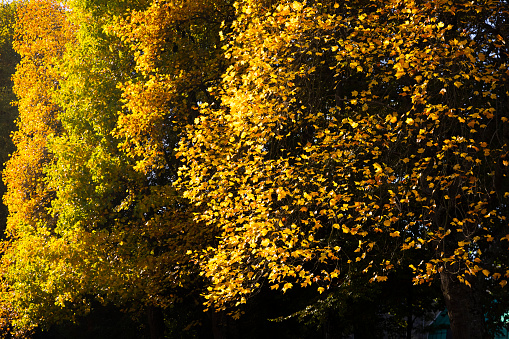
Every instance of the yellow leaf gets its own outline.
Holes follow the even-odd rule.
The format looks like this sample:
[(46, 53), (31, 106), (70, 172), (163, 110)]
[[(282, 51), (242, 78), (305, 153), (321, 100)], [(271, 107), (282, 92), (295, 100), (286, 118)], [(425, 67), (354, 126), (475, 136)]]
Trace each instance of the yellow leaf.
[(302, 3), (298, 2), (299, 1), (294, 1), (292, 4), (292, 8), (296, 11), (300, 11), (303, 7)]
[(378, 175), (379, 174), (383, 172), (383, 170), (379, 163), (374, 163), (373, 165), (375, 169), (375, 171)]
[(285, 283), (282, 289), (283, 293), (287, 291), (287, 290), (292, 288), (293, 287), (292, 283), (288, 283), (290, 282), (286, 283)]

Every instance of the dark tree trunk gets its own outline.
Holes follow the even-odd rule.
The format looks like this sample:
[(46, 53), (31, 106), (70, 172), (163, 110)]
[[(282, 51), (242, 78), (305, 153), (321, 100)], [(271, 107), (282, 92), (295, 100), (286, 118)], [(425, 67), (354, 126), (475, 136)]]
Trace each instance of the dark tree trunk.
[(477, 287), (479, 277), (473, 277), (468, 281), (472, 286), (471, 288), (458, 280), (455, 274), (445, 269), (440, 275), (442, 290), (450, 320), (452, 336), (456, 339), (480, 339), (489, 338), (486, 330), (485, 319), (480, 301), (479, 300)]
[[(449, 316), (452, 335), (453, 339), (485, 339), (489, 338), (487, 331), (483, 309), (480, 299), (481, 291), (481, 278), (474, 275), (465, 277), (470, 286), (459, 280), (457, 275), (462, 273), (462, 268), (459, 262), (444, 262), (440, 275), (442, 292)], [(456, 258), (455, 250), (458, 246), (458, 242), (467, 240), (463, 232), (456, 232), (450, 229), (449, 221), (452, 215), (463, 219), (463, 211), (454, 206), (453, 207), (445, 205), (436, 210), (434, 216), (434, 222), (436, 226), (445, 229), (449, 229), (452, 233), (443, 239), (441, 244), (437, 248), (437, 256), (445, 258)], [(462, 183), (458, 181), (448, 189), (451, 195), (459, 190), (459, 187)], [(477, 227), (475, 224), (465, 225), (466, 228), (472, 235)], [(435, 196), (436, 201), (442, 196)]]
[(406, 337), (407, 339), (411, 339), (412, 338), (413, 326), (414, 319), (413, 318), (413, 287), (410, 283), (407, 286), (407, 318)]
[(157, 307), (149, 306), (147, 309), (147, 314), (150, 336), (151, 339), (164, 339), (164, 329), (165, 331), (164, 317), (161, 309)]
[(209, 311), (210, 320), (211, 320), (213, 339), (225, 339), (227, 338), (225, 325), (225, 316), (224, 312), (220, 311), (216, 312), (212, 311)]

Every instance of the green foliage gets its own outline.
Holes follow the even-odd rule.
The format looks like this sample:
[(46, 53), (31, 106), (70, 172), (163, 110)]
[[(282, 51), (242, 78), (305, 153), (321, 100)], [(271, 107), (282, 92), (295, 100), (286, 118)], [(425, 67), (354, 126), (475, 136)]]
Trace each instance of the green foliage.
[[(219, 81), (221, 58), (218, 33), (222, 13), (217, 8), (213, 17), (201, 18), (202, 14), (214, 7), (213, 1), (202, 8), (196, 4), (191, 9), (177, 4), (171, 7), (157, 3), (70, 1), (67, 8), (53, 2), (32, 1), (23, 6), (17, 26), (18, 48), (24, 58), (16, 74), (20, 107), (24, 105), (26, 114), (20, 117), (19, 126), (28, 126), (37, 132), (35, 136), (24, 130), (15, 135), (18, 149), (5, 176), (10, 188), (7, 201), (11, 210), (10, 235), (3, 257), (4, 305), (6, 316), (19, 333), (38, 327), (49, 328), (52, 324), (77, 320), (91, 311), (94, 303), (113, 304), (135, 314), (150, 309), (165, 309), (180, 301), (179, 291), (202, 288), (192, 254), (214, 242), (214, 229), (201, 227), (192, 220), (195, 209), (172, 188), (179, 164), (173, 156), (173, 147), (210, 81)], [(148, 123), (154, 130), (142, 132), (155, 147), (157, 163), (152, 163), (155, 154), (143, 154), (152, 165), (139, 167), (144, 160), (128, 151), (123, 140), (128, 126), (141, 127), (132, 123), (149, 109), (155, 107), (160, 115)], [(159, 79), (166, 81), (184, 72), (184, 66), (191, 73), (179, 80), (154, 86), (177, 87), (172, 96), (150, 101), (136, 90), (153, 89), (153, 73), (160, 72)], [(141, 57), (139, 50), (152, 48), (153, 44), (160, 46), (153, 53), (164, 59), (164, 67), (146, 71), (148, 51)], [(180, 47), (168, 54), (161, 44), (172, 37), (180, 34)], [(195, 64), (202, 67), (214, 66), (201, 78)], [(24, 145), (37, 151), (25, 160)], [(141, 40), (131, 40), (133, 31), (144, 36)], [(42, 17), (47, 25), (43, 32), (37, 23)], [(139, 111), (138, 100), (151, 105)], [(20, 161), (32, 161), (29, 166), (19, 167)], [(165, 28), (153, 34), (152, 27)], [(168, 36), (158, 37), (168, 29)], [(46, 51), (41, 60), (37, 54)], [(28, 106), (42, 109), (32, 111)], [(211, 55), (218, 60), (207, 60)], [(30, 87), (31, 81), (39, 85)], [(25, 174), (22, 167), (30, 170)], [(138, 142), (130, 136), (129, 141)]]

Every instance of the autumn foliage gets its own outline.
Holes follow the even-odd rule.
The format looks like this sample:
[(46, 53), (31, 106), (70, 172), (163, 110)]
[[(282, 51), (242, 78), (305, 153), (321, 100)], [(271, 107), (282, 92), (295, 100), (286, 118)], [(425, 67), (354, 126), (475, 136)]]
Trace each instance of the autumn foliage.
[[(17, 330), (24, 332), (33, 327), (36, 321), (18, 313), (18, 309), (25, 309), (29, 312), (33, 312), (37, 305), (33, 304), (29, 294), (21, 294), (17, 291), (20, 287), (47, 290), (46, 273), (53, 268), (46, 260), (41, 260), (41, 252), (52, 252), (64, 249), (60, 244), (47, 242), (48, 230), (55, 226), (55, 220), (48, 211), (54, 192), (45, 181), (44, 169), (54, 160), (47, 146), (48, 137), (61, 131), (61, 127), (58, 117), (59, 107), (53, 99), (53, 94), (61, 77), (57, 71), (58, 60), (64, 52), (66, 44), (72, 40), (72, 28), (63, 14), (66, 9), (49, 0), (19, 5), (18, 17), (15, 29), (14, 49), (22, 58), (14, 77), (14, 91), (19, 99), (16, 104), (19, 110), (19, 116), (17, 120), (18, 130), (13, 133), (13, 140), (17, 149), (5, 166), (4, 179), (7, 185), (7, 193), (4, 198), (9, 208), (9, 215), (6, 231), (8, 236), (8, 242), (4, 244), (2, 275), (4, 280), (2, 299), (2, 316), (9, 318), (19, 318), (12, 322), (18, 325)], [(39, 25), (35, 26), (33, 22), (40, 19)], [(9, 284), (5, 283), (13, 279), (17, 282)], [(34, 311), (40, 317), (41, 313)]]
[[(167, 96), (151, 104), (165, 103), (188, 109), (172, 116), (155, 117), (146, 125), (140, 124), (152, 108), (137, 109), (149, 102), (148, 97), (178, 83), (162, 84), (160, 89), (149, 87), (154, 81), (137, 49), (146, 49), (144, 57), (150, 57), (147, 48), (157, 43), (157, 35), (142, 36), (137, 44), (131, 44), (128, 33), (143, 34), (143, 29), (158, 27), (188, 32), (187, 40), (168, 55), (161, 79), (180, 76), (184, 55), (191, 51), (221, 58), (218, 35), (207, 26), (206, 34), (189, 30), (204, 20), (193, 17), (186, 6), (174, 17), (177, 8), (140, 2), (134, 9), (121, 2), (115, 3), (115, 13), (98, 3), (78, 1), (69, 3), (70, 9), (51, 1), (34, 1), (20, 7), (17, 26), (16, 47), (22, 58), (15, 77), (20, 115), (14, 141), (18, 149), (9, 162), (4, 177), (8, 185), (7, 205), (11, 207), (3, 260), (6, 316), (16, 331), (27, 331), (36, 326), (47, 327), (54, 323), (76, 319), (90, 311), (92, 303), (113, 304), (137, 312), (145, 308), (165, 308), (180, 298), (174, 290), (192, 290), (192, 282), (197, 279), (196, 266), (189, 260), (193, 250), (201, 248), (213, 241), (212, 229), (202, 228), (192, 220), (193, 208), (177, 194), (171, 184), (178, 166), (171, 154), (184, 123), (171, 120), (187, 121), (187, 116), (195, 109), (184, 90), (203, 92), (207, 82), (220, 80), (220, 73), (216, 68), (182, 88), (170, 103)], [(121, 139), (124, 135), (134, 142), (137, 134), (139, 139), (151, 139), (153, 154), (145, 153), (151, 165), (140, 167), (136, 152), (132, 153)], [(214, 63), (212, 58), (195, 59), (203, 68)], [(214, 13), (207, 7), (195, 7), (197, 13)], [(183, 24), (184, 15), (190, 15), (188, 24)], [(155, 18), (140, 23), (140, 17)], [(189, 63), (189, 72), (198, 72)], [(41, 19), (47, 26), (34, 24)]]
[(361, 1), (302, 3), (240, 1), (238, 15), (225, 56), (233, 62), (223, 77), (221, 108), (205, 107), (179, 148), (187, 163), (180, 180), (187, 198), (208, 207), (197, 219), (223, 227), (219, 245), (209, 251), (201, 267), (213, 283), (207, 296), (208, 305), (222, 307), (233, 301), (241, 304), (266, 281), (274, 288), (284, 291), (297, 285), (304, 287), (313, 285), (321, 292), (341, 284), (359, 270), (371, 276), (371, 281), (383, 281), (408, 250), (423, 249), (423, 254), (410, 267), (415, 271), (414, 283), (423, 283), (440, 274), (450, 315), (457, 310), (453, 300), (469, 295), (462, 286), (472, 286), (481, 274), (505, 287), (509, 274), (504, 260), (507, 247), (507, 128), (508, 118), (504, 109), (507, 96), (507, 58), (504, 34), (496, 24), (506, 20), (507, 10), (505, 2), (474, 4), (467, 2)]
[(204, 294), (205, 310), (233, 310), (267, 287), (273, 290), (312, 289), (322, 296), (360, 280), (383, 283), (397, 269), (410, 269), (414, 285), (440, 280), (455, 336), (480, 338), (486, 335), (479, 297), (485, 290), (502, 290), (509, 279), (508, 255), (509, 145), (507, 20), (509, 9), (505, 1), (321, 1), (237, 0), (147, 1), (72, 1), (65, 3), (41, 0), (24, 2), (19, 8), (15, 48), (22, 58), (14, 78), (20, 116), (13, 139), (17, 149), (4, 170), (9, 216), (2, 260), (3, 314), (18, 332), (87, 314), (93, 300), (140, 310), (152, 307), (165, 309), (178, 300), (181, 289)]

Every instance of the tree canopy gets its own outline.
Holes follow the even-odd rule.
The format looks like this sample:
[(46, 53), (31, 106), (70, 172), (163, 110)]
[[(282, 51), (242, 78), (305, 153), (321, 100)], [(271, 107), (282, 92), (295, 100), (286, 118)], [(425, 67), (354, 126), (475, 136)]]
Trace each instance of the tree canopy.
[[(456, 337), (483, 337), (483, 314), (473, 294), (480, 292), (479, 280), (488, 279), (505, 287), (509, 273), (505, 258), (507, 247), (507, 126), (507, 53), (505, 49), (507, 3), (498, 1), (475, 4), (469, 2), (357, 1), (309, 3), (303, 2), (239, 1), (238, 15), (226, 54), (233, 63), (223, 77), (220, 108), (205, 107), (178, 150), (186, 160), (181, 181), (186, 197), (207, 207), (198, 220), (223, 227), (219, 245), (208, 252), (202, 267), (212, 283), (207, 303), (215, 306), (244, 301), (265, 281), (284, 292), (296, 285), (314, 285), (321, 292), (347, 281), (355, 271), (365, 271), (374, 282), (387, 280), (387, 272), (402, 262), (407, 252), (421, 251), (412, 264), (415, 283), (424, 283), (439, 274)], [(470, 317), (455, 316), (462, 309), (469, 309)]]
[[(200, 280), (190, 254), (214, 241), (214, 230), (192, 222), (192, 212), (197, 210), (180, 197), (172, 186), (179, 165), (172, 154), (182, 128), (196, 105), (196, 97), (206, 92), (207, 82), (219, 81), (221, 62), (212, 59), (222, 59), (218, 28), (229, 12), (226, 3), (213, 12), (213, 3), (191, 8), (150, 3), (79, 1), (64, 4), (49, 0), (28, 2), (19, 5), (15, 47), (22, 59), (14, 78), (20, 114), (14, 140), (17, 150), (8, 162), (4, 177), (9, 189), (5, 199), (9, 207), (8, 236), (2, 258), (5, 316), (16, 331), (25, 332), (37, 326), (47, 327), (54, 323), (72, 321), (89, 312), (93, 303), (113, 304), (134, 311), (164, 309), (184, 298)], [(155, 72), (145, 70), (151, 48), (162, 49), (175, 32), (183, 36), (172, 43), (179, 44), (166, 55), (158, 75), (162, 82), (153, 86)], [(127, 151), (145, 144), (144, 137), (158, 147), (151, 154)], [(195, 82), (172, 81), (186, 67)], [(161, 104), (159, 115), (145, 125), (139, 124), (151, 116), (146, 113)], [(164, 94), (160, 101), (146, 101), (157, 92)], [(187, 64), (190, 50), (194, 53), (196, 65)], [(198, 65), (206, 72), (200, 78), (194, 74)], [(140, 133), (138, 146), (126, 145), (137, 140), (131, 135)], [(165, 89), (178, 86), (173, 95), (165, 95)], [(131, 41), (130, 33), (144, 38)], [(169, 37), (158, 36), (167, 30)]]
[[(3, 173), (8, 189), (4, 199), (10, 211), (1, 262), (2, 288), (2, 315), (19, 335), (33, 328), (76, 319), (98, 302), (153, 315), (191, 296), (205, 295), (204, 309), (216, 317), (224, 311), (240, 310), (260, 293), (294, 292), (307, 302), (346, 303), (353, 289), (368, 299), (378, 292), (366, 292), (365, 284), (404, 281), (404, 286), (440, 283), (455, 337), (478, 338), (489, 336), (484, 315), (495, 309), (487, 299), (503, 298), (509, 275), (508, 259), (509, 139), (508, 89), (508, 4), (504, 1), (384, 0), (310, 1), (254, 0), (132, 1), (72, 1), (34, 0), (18, 3), (13, 47), (21, 57), (13, 77), (19, 115), (13, 139), (16, 148)], [(409, 323), (414, 310), (404, 313)], [(409, 308), (417, 303), (408, 296)], [(155, 328), (153, 338), (163, 335)], [(419, 301), (423, 309), (433, 306)]]
[[(11, 78), (15, 70), (16, 65), (19, 61), (19, 57), (12, 47), (14, 34), (13, 29), (16, 16), (16, 4), (10, 3), (2, 3), (0, 6), (0, 27), (2, 27), (0, 33), (0, 131), (0, 169), (3, 170), (4, 166), (10, 155), (15, 150), (11, 138), (11, 133), (15, 128), (14, 120), (16, 119), (17, 113), (16, 107), (11, 106), (11, 102), (15, 100), (15, 96), (12, 90), (12, 83)], [(0, 225), (4, 225), (7, 217), (7, 209), (4, 204), (0, 204)], [(6, 188), (2, 183), (0, 191), (2, 196), (4, 195)]]

